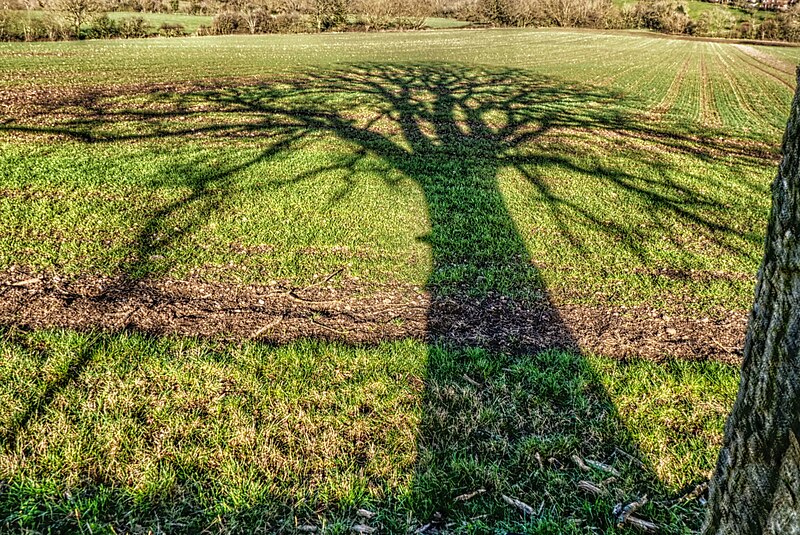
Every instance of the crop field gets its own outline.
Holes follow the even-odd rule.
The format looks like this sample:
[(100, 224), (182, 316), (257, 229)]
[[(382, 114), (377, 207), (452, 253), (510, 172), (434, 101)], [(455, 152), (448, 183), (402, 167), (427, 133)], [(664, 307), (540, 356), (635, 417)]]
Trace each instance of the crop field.
[(462, 30), (407, 33), (212, 37), (0, 45), (0, 506), (0, 531), (108, 533), (352, 533), (618, 533), (613, 507), (649, 496), (637, 514), (671, 534), (697, 530), (703, 514), (701, 484), (713, 470), (723, 425), (738, 387), (738, 362), (770, 205), (769, 187), (776, 170), (800, 49), (699, 42), (620, 32), (544, 30)]

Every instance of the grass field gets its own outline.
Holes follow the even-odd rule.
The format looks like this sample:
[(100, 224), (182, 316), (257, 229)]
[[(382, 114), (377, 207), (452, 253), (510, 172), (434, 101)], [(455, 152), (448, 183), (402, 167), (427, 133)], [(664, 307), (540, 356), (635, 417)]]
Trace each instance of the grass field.
[(107, 13), (112, 20), (117, 20), (134, 17), (141, 17), (156, 30), (163, 24), (179, 24), (183, 26), (188, 34), (194, 34), (200, 26), (211, 26), (213, 17), (209, 15), (192, 15), (181, 13), (149, 13), (116, 11)]
[[(205, 288), (275, 287), (357, 296), (391, 309), (398, 293), (427, 295), (420, 336), (380, 336), (412, 322), (404, 313), (391, 314), (368, 343), (348, 343), (360, 324), (334, 325), (328, 312), (292, 310), (340, 341), (326, 341), (301, 330), (287, 344), (268, 343), (271, 330), (297, 320), (281, 314), (254, 334), (234, 329), (226, 339), (178, 336), (167, 328), (113, 329), (114, 325), (144, 325), (133, 308), (120, 323), (100, 316), (89, 331), (69, 331), (70, 319), (1, 308), (0, 413), (6, 444), (0, 456), (0, 521), (11, 531), (178, 532), (322, 531), (343, 534), (364, 523), (391, 534), (428, 527), (424, 532), (616, 533), (610, 510), (647, 494), (652, 499), (639, 513), (673, 534), (698, 528), (702, 507), (696, 500), (676, 500), (684, 488), (708, 477), (738, 380), (736, 365), (673, 358), (692, 336), (680, 333), (680, 321), (696, 321), (709, 353), (737, 350), (710, 326), (747, 310), (760, 257), (781, 136), (794, 86), (798, 49), (739, 46), (618, 33), (550, 30), (465, 30), (410, 33), (232, 37), (0, 45), (0, 269), (6, 301), (44, 298), (34, 307), (100, 301), (109, 290), (63, 290), (87, 280), (118, 281), (115, 296), (154, 281), (196, 281)], [(581, 340), (580, 313), (628, 320), (639, 330), (614, 344), (634, 348), (625, 359)], [(522, 344), (520, 326), (537, 323), (552, 337)], [(619, 475), (579, 468), (572, 456), (613, 464)], [(576, 488), (579, 480), (592, 480), (608, 492), (596, 499)], [(495, 310), (507, 310), (488, 332), (473, 326)], [(270, 304), (248, 302), (231, 300), (232, 315)], [(532, 515), (509, 505), (503, 494), (531, 504)], [(169, 302), (175, 323), (198, 323)], [(378, 512), (371, 520), (357, 514), (359, 507)], [(440, 338), (440, 330), (465, 334)]]
[(451, 18), (439, 17), (430, 17), (425, 21), (425, 26), (431, 29), (442, 29), (463, 28), (473, 23), (470, 22)]
[[(732, 5), (710, 2), (699, 0), (686, 0), (681, 3), (686, 6), (689, 15), (693, 20), (697, 20), (704, 12), (718, 8), (726, 10), (731, 13), (738, 23), (751, 20), (762, 20), (774, 12), (759, 9), (754, 11), (752, 14), (745, 10)], [(620, 8), (626, 5), (632, 5), (636, 3), (629, 0), (614, 0), (614, 4)]]

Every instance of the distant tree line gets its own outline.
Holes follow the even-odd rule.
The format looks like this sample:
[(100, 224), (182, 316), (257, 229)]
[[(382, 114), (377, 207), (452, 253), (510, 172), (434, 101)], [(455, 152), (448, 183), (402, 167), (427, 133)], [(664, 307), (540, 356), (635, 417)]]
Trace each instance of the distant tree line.
[(426, 19), (436, 13), (436, 6), (428, 0), (227, 0), (222, 3), (210, 27), (202, 29), (205, 33), (216, 34), (250, 33), (279, 33), (317, 31), (371, 31), (397, 29), (420, 29), (424, 26)]
[[(373, 31), (423, 28), (427, 18), (433, 16), (457, 18), (481, 26), (548, 27), (580, 27), (609, 29), (644, 28), (666, 33), (733, 38), (800, 41), (800, 4), (790, 0), (721, 0), (715, 3), (731, 4), (752, 15), (743, 21), (728, 8), (719, 6), (706, 10), (693, 19), (681, 0), (638, 0), (619, 6), (608, 0), (6, 0), (0, 11), (0, 40), (20, 40), (24, 41), (90, 38), (130, 38), (154, 36), (180, 36), (188, 34), (181, 24), (163, 23), (158, 27), (151, 26), (141, 15), (113, 19), (106, 13), (124, 11), (147, 13), (179, 13), (213, 15), (212, 24), (198, 28), (198, 35), (346, 31)], [(755, 8), (780, 1), (786, 5), (766, 18), (755, 16)]]
[(0, 40), (13, 41), (66, 40), (84, 38), (127, 38), (146, 37), (154, 35), (185, 35), (185, 30), (179, 25), (164, 24), (161, 28), (154, 28), (141, 17), (127, 17), (113, 21), (107, 14), (107, 5), (98, 0), (17, 0), (16, 3), (6, 3), (0, 10)]
[(703, 1), (723, 5), (730, 5), (745, 10), (754, 10), (758, 9), (776, 11), (785, 11), (793, 5), (799, 2), (796, 0), (701, 0)]
[(129, 38), (155, 36), (179, 36), (188, 34), (181, 24), (166, 23), (154, 28), (142, 15), (111, 19), (107, 13), (127, 11), (142, 13), (177, 13), (213, 16), (212, 24), (198, 28), (197, 35), (248, 33), (274, 33), (340, 31), (368, 31), (422, 28), (427, 18), (437, 13), (437, 4), (426, 0), (108, 0), (6, 0), (6, 4), (0, 3), (0, 40), (34, 41), (39, 40), (61, 40), (85, 38)]
[[(728, 7), (717, 6), (704, 11), (696, 18), (691, 18), (686, 4), (678, 0), (639, 0), (619, 7), (610, 0), (472, 0), (468, 2), (460, 2), (454, 15), (476, 23), (495, 26), (556, 26), (619, 29), (643, 28), (666, 33), (728, 38), (800, 41), (800, 4), (786, 0), (785, 6), (776, 13), (762, 19), (755, 16), (756, 6), (751, 2), (743, 1), (735, 6), (751, 16), (741, 22)], [(717, 4), (727, 3), (734, 4), (737, 0), (721, 1)]]

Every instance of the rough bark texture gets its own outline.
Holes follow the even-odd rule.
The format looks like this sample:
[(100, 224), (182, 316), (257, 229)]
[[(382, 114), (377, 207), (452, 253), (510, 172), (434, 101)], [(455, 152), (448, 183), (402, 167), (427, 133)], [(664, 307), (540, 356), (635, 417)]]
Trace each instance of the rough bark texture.
[(769, 222), (764, 259), (759, 273), (754, 306), (749, 321), (739, 393), (725, 430), (725, 437), (711, 491), (704, 534), (800, 534), (800, 337), (800, 90), (794, 99), (783, 143), (783, 158), (773, 188), (773, 204)]

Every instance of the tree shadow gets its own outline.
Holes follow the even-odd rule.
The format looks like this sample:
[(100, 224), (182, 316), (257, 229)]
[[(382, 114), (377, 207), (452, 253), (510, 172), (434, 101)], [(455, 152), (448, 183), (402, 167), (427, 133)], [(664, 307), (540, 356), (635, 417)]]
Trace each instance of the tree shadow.
[[(447, 64), (398, 65), (360, 64), (269, 84), (159, 91), (149, 97), (157, 106), (129, 109), (103, 105), (103, 97), (94, 96), (84, 115), (48, 130), (89, 144), (193, 136), (264, 139), (266, 146), (253, 157), (213, 171), (199, 165), (175, 171), (184, 177), (191, 192), (155, 211), (134, 241), (135, 254), (119, 269), (129, 278), (158, 275), (150, 259), (170, 249), (179, 237), (189, 234), (220, 206), (220, 200), (230, 193), (239, 172), (298, 147), (301, 141), (323, 133), (353, 145), (352, 156), (263, 186), (271, 191), (334, 171), (342, 171), (344, 186), (330, 203), (349, 195), (361, 160), (376, 158), (415, 183), (426, 201), (430, 232), (421, 238), (431, 249), (432, 265), (426, 288), (431, 297), (427, 317), (430, 347), (421, 420), (418, 435), (418, 461), (412, 495), (413, 513), (420, 522), (444, 530), (450, 517), (478, 515), (505, 494), (526, 500), (541, 488), (572, 495), (580, 472), (570, 459), (575, 454), (618, 466), (637, 485), (657, 494), (665, 492), (649, 468), (644, 470), (629, 459), (640, 457), (635, 444), (554, 303), (507, 204), (499, 176), (509, 169), (524, 176), (542, 201), (529, 209), (549, 212), (569, 246), (580, 252), (584, 245), (575, 225), (592, 226), (636, 255), (643, 255), (638, 233), (627, 231), (552, 190), (550, 173), (555, 169), (592, 176), (654, 206), (654, 221), (681, 220), (710, 231), (723, 247), (740, 256), (751, 253), (725, 237), (736, 235), (735, 230), (703, 216), (699, 208), (716, 202), (708, 196), (672, 183), (673, 195), (663, 193), (663, 182), (596, 165), (577, 164), (564, 150), (550, 151), (545, 142), (576, 132), (627, 137), (637, 134), (663, 137), (665, 146), (690, 146), (674, 134), (658, 133), (625, 116), (614, 103), (618, 95), (594, 88), (565, 83), (513, 69), (483, 69)], [(167, 228), (174, 215), (190, 209), (195, 217), (178, 228)], [(584, 505), (551, 496), (561, 514)], [(126, 121), (137, 125), (132, 133), (115, 133), (115, 125)], [(173, 121), (177, 118), (198, 118), (198, 124), (187, 128)], [(455, 497), (481, 489), (487, 491), (467, 501)], [(4, 130), (46, 131), (6, 123)], [(589, 512), (600, 525), (607, 521), (600, 512)], [(518, 517), (519, 511), (508, 507), (506, 518)], [(259, 194), (252, 186), (239, 195)], [(686, 207), (685, 197), (691, 197), (692, 209)]]
[[(56, 396), (76, 380), (91, 363), (98, 351), (102, 351), (102, 345), (97, 337), (92, 337), (68, 363), (63, 371), (52, 379), (45, 383), (43, 390), (34, 394), (26, 404), (23, 410), (16, 413), (9, 422), (5, 422), (5, 428), (1, 440), (4, 447), (9, 448), (14, 447), (18, 437), (22, 434), (31, 420), (39, 417), (44, 413), (54, 400)], [(42, 364), (52, 358), (48, 351), (30, 345), (12, 329), (8, 330), (0, 327), (0, 338), (4, 344), (14, 345), (23, 350), (35, 353)]]
[[(159, 139), (240, 139), (264, 141), (263, 148), (252, 157), (225, 167), (208, 167), (202, 160), (164, 173), (167, 181), (178, 177), (192, 192), (150, 215), (148, 226), (137, 235), (135, 248), (141, 252), (121, 270), (146, 276), (154, 268), (141, 258), (170, 248), (179, 237), (188, 234), (218, 206), (219, 198), (235, 187), (240, 195), (261, 193), (341, 170), (345, 186), (330, 200), (333, 204), (353, 191), (355, 170), (368, 156), (376, 157), (420, 185), (431, 208), (431, 238), (447, 241), (459, 231), (439, 215), (462, 201), (456, 192), (487, 187), (472, 176), (512, 169), (526, 178), (537, 194), (540, 209), (550, 214), (572, 250), (584, 251), (585, 245), (576, 227), (593, 228), (644, 260), (641, 243), (647, 236), (606, 218), (553, 189), (552, 175), (562, 171), (598, 180), (600, 187), (616, 188), (640, 204), (653, 207), (649, 214), (652, 226), (667, 229), (671, 220), (696, 226), (712, 243), (731, 254), (756, 261), (751, 244), (759, 244), (758, 236), (741, 237), (738, 230), (707, 216), (703, 211), (725, 209), (708, 191), (676, 183), (668, 174), (674, 167), (666, 156), (674, 152), (707, 161), (722, 153), (757, 163), (775, 157), (767, 148), (701, 132), (672, 130), (631, 117), (616, 103), (621, 96), (596, 87), (572, 84), (535, 75), (523, 69), (482, 69), (450, 64), (395, 65), (358, 63), (338, 70), (308, 73), (287, 81), (231, 86), (223, 82), (152, 90), (140, 108), (132, 108), (115, 99), (116, 95), (98, 90), (43, 105), (30, 118), (60, 115), (65, 118), (50, 126), (28, 126), (9, 121), (0, 126), (0, 131), (43, 133), (68, 137), (90, 144)], [(358, 146), (351, 156), (261, 186), (242, 189), (236, 182), (236, 174), (280, 154), (293, 151), (322, 131)], [(554, 146), (553, 140), (578, 132), (608, 139), (609, 144), (651, 165), (652, 176), (637, 174), (596, 161), (574, 158), (580, 147)], [(432, 245), (435, 267), (431, 282), (447, 277), (448, 256), (465, 244)], [(198, 216), (185, 227), (159, 233), (158, 225), (190, 206), (197, 206)], [(485, 234), (471, 241), (472, 252), (489, 250), (496, 259), (497, 243)], [(354, 108), (370, 104), (368, 116), (357, 117)], [(711, 177), (703, 177), (706, 184), (724, 187)], [(636, 146), (639, 139), (653, 143), (651, 148)], [(452, 175), (465, 178), (454, 190)], [(694, 169), (684, 169), (684, 176), (698, 176)], [(449, 189), (453, 195), (441, 196), (441, 189)]]

